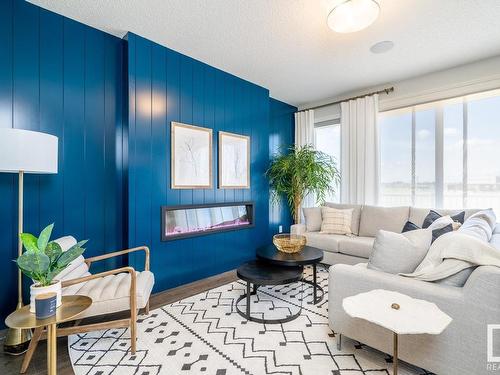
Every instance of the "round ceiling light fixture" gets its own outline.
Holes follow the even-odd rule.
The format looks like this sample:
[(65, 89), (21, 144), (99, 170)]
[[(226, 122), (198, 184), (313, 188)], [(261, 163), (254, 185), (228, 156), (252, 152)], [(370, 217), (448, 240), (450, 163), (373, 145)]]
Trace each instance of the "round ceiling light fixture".
[(381, 41), (377, 43), (376, 43), (370, 47), (370, 51), (375, 54), (380, 54), (385, 53), (392, 49), (394, 46), (394, 42), (387, 40), (383, 41)]
[(327, 17), (328, 26), (333, 30), (340, 33), (350, 33), (359, 31), (369, 26), (378, 18), (380, 11), (380, 7), (376, 0), (346, 0), (333, 8)]

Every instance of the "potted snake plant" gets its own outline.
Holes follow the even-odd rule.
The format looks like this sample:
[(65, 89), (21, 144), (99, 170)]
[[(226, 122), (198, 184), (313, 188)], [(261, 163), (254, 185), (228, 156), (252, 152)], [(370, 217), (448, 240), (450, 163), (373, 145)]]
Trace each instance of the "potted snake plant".
[(26, 251), (15, 261), (22, 273), (34, 281), (30, 288), (30, 312), (35, 313), (35, 297), (40, 294), (55, 292), (57, 296), (57, 307), (61, 306), (61, 281), (54, 278), (74, 260), (83, 253), (85, 249), (82, 246), (88, 241), (84, 240), (79, 242), (64, 252), (57, 242), (50, 240), (54, 224), (51, 224), (42, 230), (38, 237), (28, 233), (21, 233), (20, 236), (22, 243)]

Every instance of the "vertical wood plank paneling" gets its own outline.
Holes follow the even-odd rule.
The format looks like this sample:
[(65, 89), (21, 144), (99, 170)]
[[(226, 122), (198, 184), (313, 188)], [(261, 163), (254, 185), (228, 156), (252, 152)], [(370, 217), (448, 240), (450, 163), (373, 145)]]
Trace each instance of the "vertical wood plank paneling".
[[(14, 43), (13, 50), (13, 89), (13, 127), (23, 129), (39, 131), (40, 88), (39, 83), (39, 8), (22, 1), (14, 1), (13, 39)], [(24, 181), (25, 203), (24, 216), (30, 220), (25, 220), (24, 231), (35, 232), (39, 227), (39, 175), (27, 175)]]
[[(180, 89), (179, 93), (180, 97), (180, 116), (179, 121), (183, 123), (193, 124), (193, 60), (187, 56), (181, 55), (180, 58), (180, 68), (179, 72), (180, 76)], [(193, 204), (193, 190), (189, 189), (182, 189), (180, 192), (180, 204)]]
[[(115, 147), (115, 142), (120, 142), (122, 111), (122, 40), (45, 10), (21, 0), (0, 1), (0, 126), (42, 131), (59, 136), (59, 173), (55, 175), (27, 175), (25, 181), (25, 231), (37, 233), (50, 222), (56, 222), (54, 236), (71, 235), (78, 239), (89, 238), (88, 255), (111, 251), (122, 244), (123, 222), (114, 219), (124, 206), (121, 181), (122, 148)], [(5, 251), (1, 252), (0, 270), (5, 278), (5, 292), (0, 298), (0, 321), (3, 327), (4, 316), (10, 313), (16, 302), (16, 267), (12, 261), (17, 252), (17, 181), (12, 174), (0, 174), (0, 233)], [(29, 281), (25, 278), (25, 298), (28, 293)]]
[[(216, 70), (215, 75), (215, 121), (214, 130), (217, 133), (220, 131), (224, 131), (225, 128), (224, 123), (224, 105), (225, 77), (223, 72), (219, 70)], [(215, 202), (224, 202), (225, 194), (224, 189), (216, 188), (215, 195)], [(216, 133), (216, 140), (214, 150), (216, 153), (214, 156), (215, 160), (217, 160), (217, 156), (219, 152), (218, 135)], [(219, 182), (218, 175), (219, 177), (218, 163), (216, 162), (213, 169), (217, 172), (215, 176), (217, 184), (215, 185), (217, 188)]]
[(64, 132), (62, 140), (63, 168), (65, 172), (63, 178), (63, 210), (64, 230), (66, 234), (70, 234), (79, 239), (85, 238), (85, 189), (84, 174), (85, 164), (84, 160), (85, 140), (85, 97), (84, 93), (85, 87), (85, 33), (82, 25), (70, 20), (64, 20), (64, 98)]
[(96, 30), (86, 29), (85, 56), (85, 170), (85, 178), (84, 182), (86, 194), (85, 199), (85, 236), (90, 240), (92, 245), (87, 251), (87, 256), (94, 255), (105, 249), (104, 236), (104, 213), (105, 209), (104, 198), (105, 171), (104, 164), (104, 112), (105, 105), (104, 88), (104, 34)]
[(166, 86), (167, 94), (167, 111), (166, 115), (167, 137), (166, 141), (168, 149), (167, 156), (169, 161), (166, 166), (168, 183), (167, 192), (167, 205), (177, 205), (180, 200), (180, 191), (175, 189), (171, 189), (172, 182), (171, 179), (170, 151), (171, 137), (171, 121), (179, 121), (180, 105), (180, 92), (179, 88), (180, 80), (180, 54), (167, 49), (166, 53), (167, 61), (167, 82)]
[[(161, 221), (159, 220), (160, 216), (160, 209), (157, 205), (157, 202), (166, 202), (167, 198), (167, 170), (165, 167), (168, 163), (167, 153), (169, 149), (166, 142), (168, 127), (166, 121), (166, 50), (158, 45), (152, 45), (152, 131), (151, 154), (152, 158), (151, 162), (152, 170), (150, 185), (151, 187), (152, 205), (150, 218), (151, 222), (151, 242), (153, 247), (158, 247), (160, 243)], [(170, 260), (167, 260), (167, 269), (172, 267)]]
[(137, 217), (135, 225), (137, 243), (146, 244), (151, 244), (151, 226), (152, 206), (151, 187), (152, 171), (151, 164), (152, 156), (151, 152), (152, 118), (152, 108), (151, 104), (152, 90), (152, 42), (146, 43), (136, 43), (136, 119), (135, 142), (136, 155), (135, 174), (135, 180), (136, 206), (135, 210)]
[[(40, 131), (54, 135), (59, 138), (59, 147), (62, 147), (64, 121), (63, 80), (63, 18), (51, 12), (41, 9), (40, 14), (40, 114)], [(64, 161), (63, 152), (59, 152), (58, 175), (40, 175), (40, 225), (44, 226), (54, 221), (55, 225), (53, 233), (54, 237), (64, 236), (64, 224), (63, 213), (64, 207), (61, 199), (63, 192)]]
[[(10, 280), (16, 281), (17, 273), (15, 265), (10, 261), (15, 258), (17, 251), (17, 240), (15, 235), (16, 231), (14, 212), (16, 212), (17, 195), (14, 187), (15, 183), (15, 174), (0, 173), (0, 232), (2, 235), (2, 263), (6, 266), (1, 266), (2, 275), (7, 286), (0, 295), (0, 305), (1, 323), (8, 312), (15, 308), (17, 300), (17, 290)], [(12, 113), (13, 102), (13, 0), (7, 0), (0, 3), (0, 128), (11, 128), (13, 124), (13, 111)], [(0, 323), (0, 328), (4, 325)]]
[[(145, 122), (138, 123), (141, 116), (137, 111), (135, 118), (129, 116), (129, 128), (136, 120), (136, 132), (130, 142), (136, 144), (137, 153), (129, 152), (129, 182), (133, 176), (144, 175), (144, 189), (139, 192), (139, 188), (129, 195), (130, 205), (136, 207), (134, 216), (128, 224), (136, 223), (136, 234), (129, 233), (130, 246), (139, 245), (150, 239), (152, 266), (156, 282), (154, 291), (169, 288), (233, 268), (243, 261), (253, 258), (256, 247), (268, 242), (268, 208), (269, 191), (263, 175), (269, 159), (269, 94), (267, 90), (132, 34), (128, 34), (129, 54), (135, 53), (135, 66), (129, 61), (129, 82), (135, 82), (135, 91), (129, 85), (129, 94), (134, 95), (137, 103), (142, 102), (139, 87), (152, 88), (153, 96), (153, 114), (155, 109), (156, 92), (166, 91), (166, 114), (158, 117), (153, 115), (150, 140), (144, 130)], [(239, 202), (245, 198), (256, 203), (256, 227), (252, 229), (215, 234), (195, 238), (166, 242), (160, 242), (160, 221), (159, 212), (161, 205), (172, 205), (214, 202)], [(180, 190), (170, 189), (170, 121), (177, 121), (212, 128), (214, 132), (214, 144), (213, 163), (215, 185), (213, 189)], [(217, 189), (217, 150), (219, 129), (251, 136), (252, 189), (240, 189)], [(150, 47), (153, 51), (152, 63), (147, 52)], [(163, 62), (161, 51), (166, 55), (165, 67)], [(144, 67), (153, 64), (150, 72)], [(152, 205), (150, 210), (140, 209)], [(169, 187), (163, 186), (167, 180)], [(141, 262), (133, 264), (139, 267)], [(167, 74), (161, 73), (164, 68)]]
[[(127, 155), (127, 165), (136, 159), (137, 154), (135, 145), (136, 135), (136, 104), (137, 100), (136, 89), (136, 53), (134, 35), (128, 33), (127, 54), (127, 65), (128, 101), (127, 119), (128, 123), (127, 130), (127, 138), (128, 152), (124, 155)], [(136, 185), (135, 168), (127, 168), (128, 206), (128, 239), (130, 243), (136, 243)], [(134, 254), (130, 255), (131, 260)]]
[[(212, 183), (215, 188), (217, 187), (217, 155), (216, 151), (217, 139), (217, 133), (215, 123), (215, 69), (209, 66), (204, 66), (204, 84), (203, 119), (205, 125), (213, 130), (213, 146), (212, 154), (214, 173), (212, 179)], [(208, 189), (204, 191), (204, 203), (211, 203), (215, 202), (215, 189)]]
[[(193, 87), (192, 100), (192, 123), (204, 127), (208, 127), (204, 120), (204, 110), (203, 106), (204, 98), (204, 64), (194, 62), (192, 70), (192, 83)], [(192, 204), (200, 204), (204, 202), (204, 189), (194, 189), (192, 193)]]

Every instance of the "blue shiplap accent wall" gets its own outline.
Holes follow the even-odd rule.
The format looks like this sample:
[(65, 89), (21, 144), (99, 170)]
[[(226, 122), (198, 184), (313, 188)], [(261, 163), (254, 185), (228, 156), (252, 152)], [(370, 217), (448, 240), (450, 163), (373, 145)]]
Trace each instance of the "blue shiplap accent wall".
[[(152, 247), (152, 266), (157, 278), (156, 291), (161, 290), (233, 268), (243, 261), (252, 258), (256, 247), (269, 241), (269, 211), (267, 183), (263, 176), (271, 152), (281, 143), (288, 144), (293, 137), (293, 113), (297, 108), (270, 99), (267, 90), (132, 34), (124, 41), (21, 0), (0, 1), (0, 126), (42, 131), (59, 136), (59, 173), (55, 175), (26, 175), (25, 180), (25, 231), (36, 233), (49, 222), (56, 222), (54, 236), (72, 235), (79, 239), (88, 238), (87, 257), (96, 255), (137, 244), (146, 244)], [(170, 127), (171, 120), (191, 123), (214, 128), (214, 187), (217, 174), (217, 129), (250, 135), (252, 139), (252, 188), (248, 190), (170, 190)], [(160, 204), (227, 202), (253, 200), (256, 204), (256, 228), (166, 243), (160, 242)], [(10, 261), (17, 256), (17, 175), (0, 173), (0, 271), (3, 281), (0, 297), (0, 326), (16, 304), (16, 266)], [(121, 265), (121, 260), (96, 264), (96, 271)], [(286, 223), (287, 212), (273, 211), (280, 222)], [(132, 264), (142, 268), (142, 259), (132, 257)], [(129, 158), (131, 162), (130, 175), (128, 169)]]
[[(242, 262), (255, 257), (255, 248), (269, 242), (269, 187), (264, 175), (269, 159), (270, 103), (268, 90), (183, 55), (133, 34), (128, 33), (128, 66), (129, 112), (128, 128), (129, 160), (128, 196), (129, 204), (129, 241), (131, 246), (147, 244), (151, 247), (151, 264), (156, 280), (155, 290), (159, 291), (235, 268)], [(175, 121), (213, 128), (213, 185), (217, 187), (217, 138), (219, 129), (251, 136), (251, 189), (170, 190), (170, 121)], [(167, 242), (160, 242), (160, 205), (168, 205), (246, 201), (255, 201), (256, 223), (255, 228)], [(133, 266), (141, 267), (143, 263), (142, 257), (131, 257)]]
[[(123, 172), (124, 168), (122, 158), (123, 49), (124, 41), (94, 29), (45, 10), (21, 0), (2, 0), (0, 4), (0, 127), (11, 127), (46, 132), (59, 137), (59, 173), (55, 175), (25, 175), (25, 231), (36, 233), (47, 224), (55, 222), (54, 236), (72, 235), (79, 239), (89, 239), (87, 257), (123, 248)], [(17, 175), (0, 173), (0, 272), (2, 276), (2, 292), (0, 296), (0, 326), (16, 304), (16, 266), (11, 260), (17, 256)], [(111, 262), (103, 266), (111, 267), (118, 265)]]
[[(294, 142), (294, 113), (297, 112), (297, 108), (286, 103), (270, 98), (269, 153), (270, 159), (281, 150), (284, 150)], [(269, 218), (269, 228), (271, 235), (278, 233), (279, 225), (283, 225), (283, 232), (286, 233), (290, 231), (290, 226), (293, 222), (286, 200), (282, 199), (279, 204), (270, 201)]]

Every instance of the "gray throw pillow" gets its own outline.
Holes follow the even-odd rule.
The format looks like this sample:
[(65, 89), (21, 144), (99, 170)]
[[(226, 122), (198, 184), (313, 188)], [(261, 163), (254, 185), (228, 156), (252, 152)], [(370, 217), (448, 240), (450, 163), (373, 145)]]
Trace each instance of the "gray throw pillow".
[(306, 230), (309, 232), (313, 232), (320, 231), (322, 223), (322, 216), (321, 207), (312, 207), (310, 208), (303, 208), (303, 213), (305, 220)]
[(367, 267), (368, 268), (392, 274), (405, 273), (412, 273), (422, 261), (426, 255), (430, 246), (432, 238), (432, 231), (428, 230), (420, 229), (402, 233), (397, 233), (382, 230), (378, 231)]

